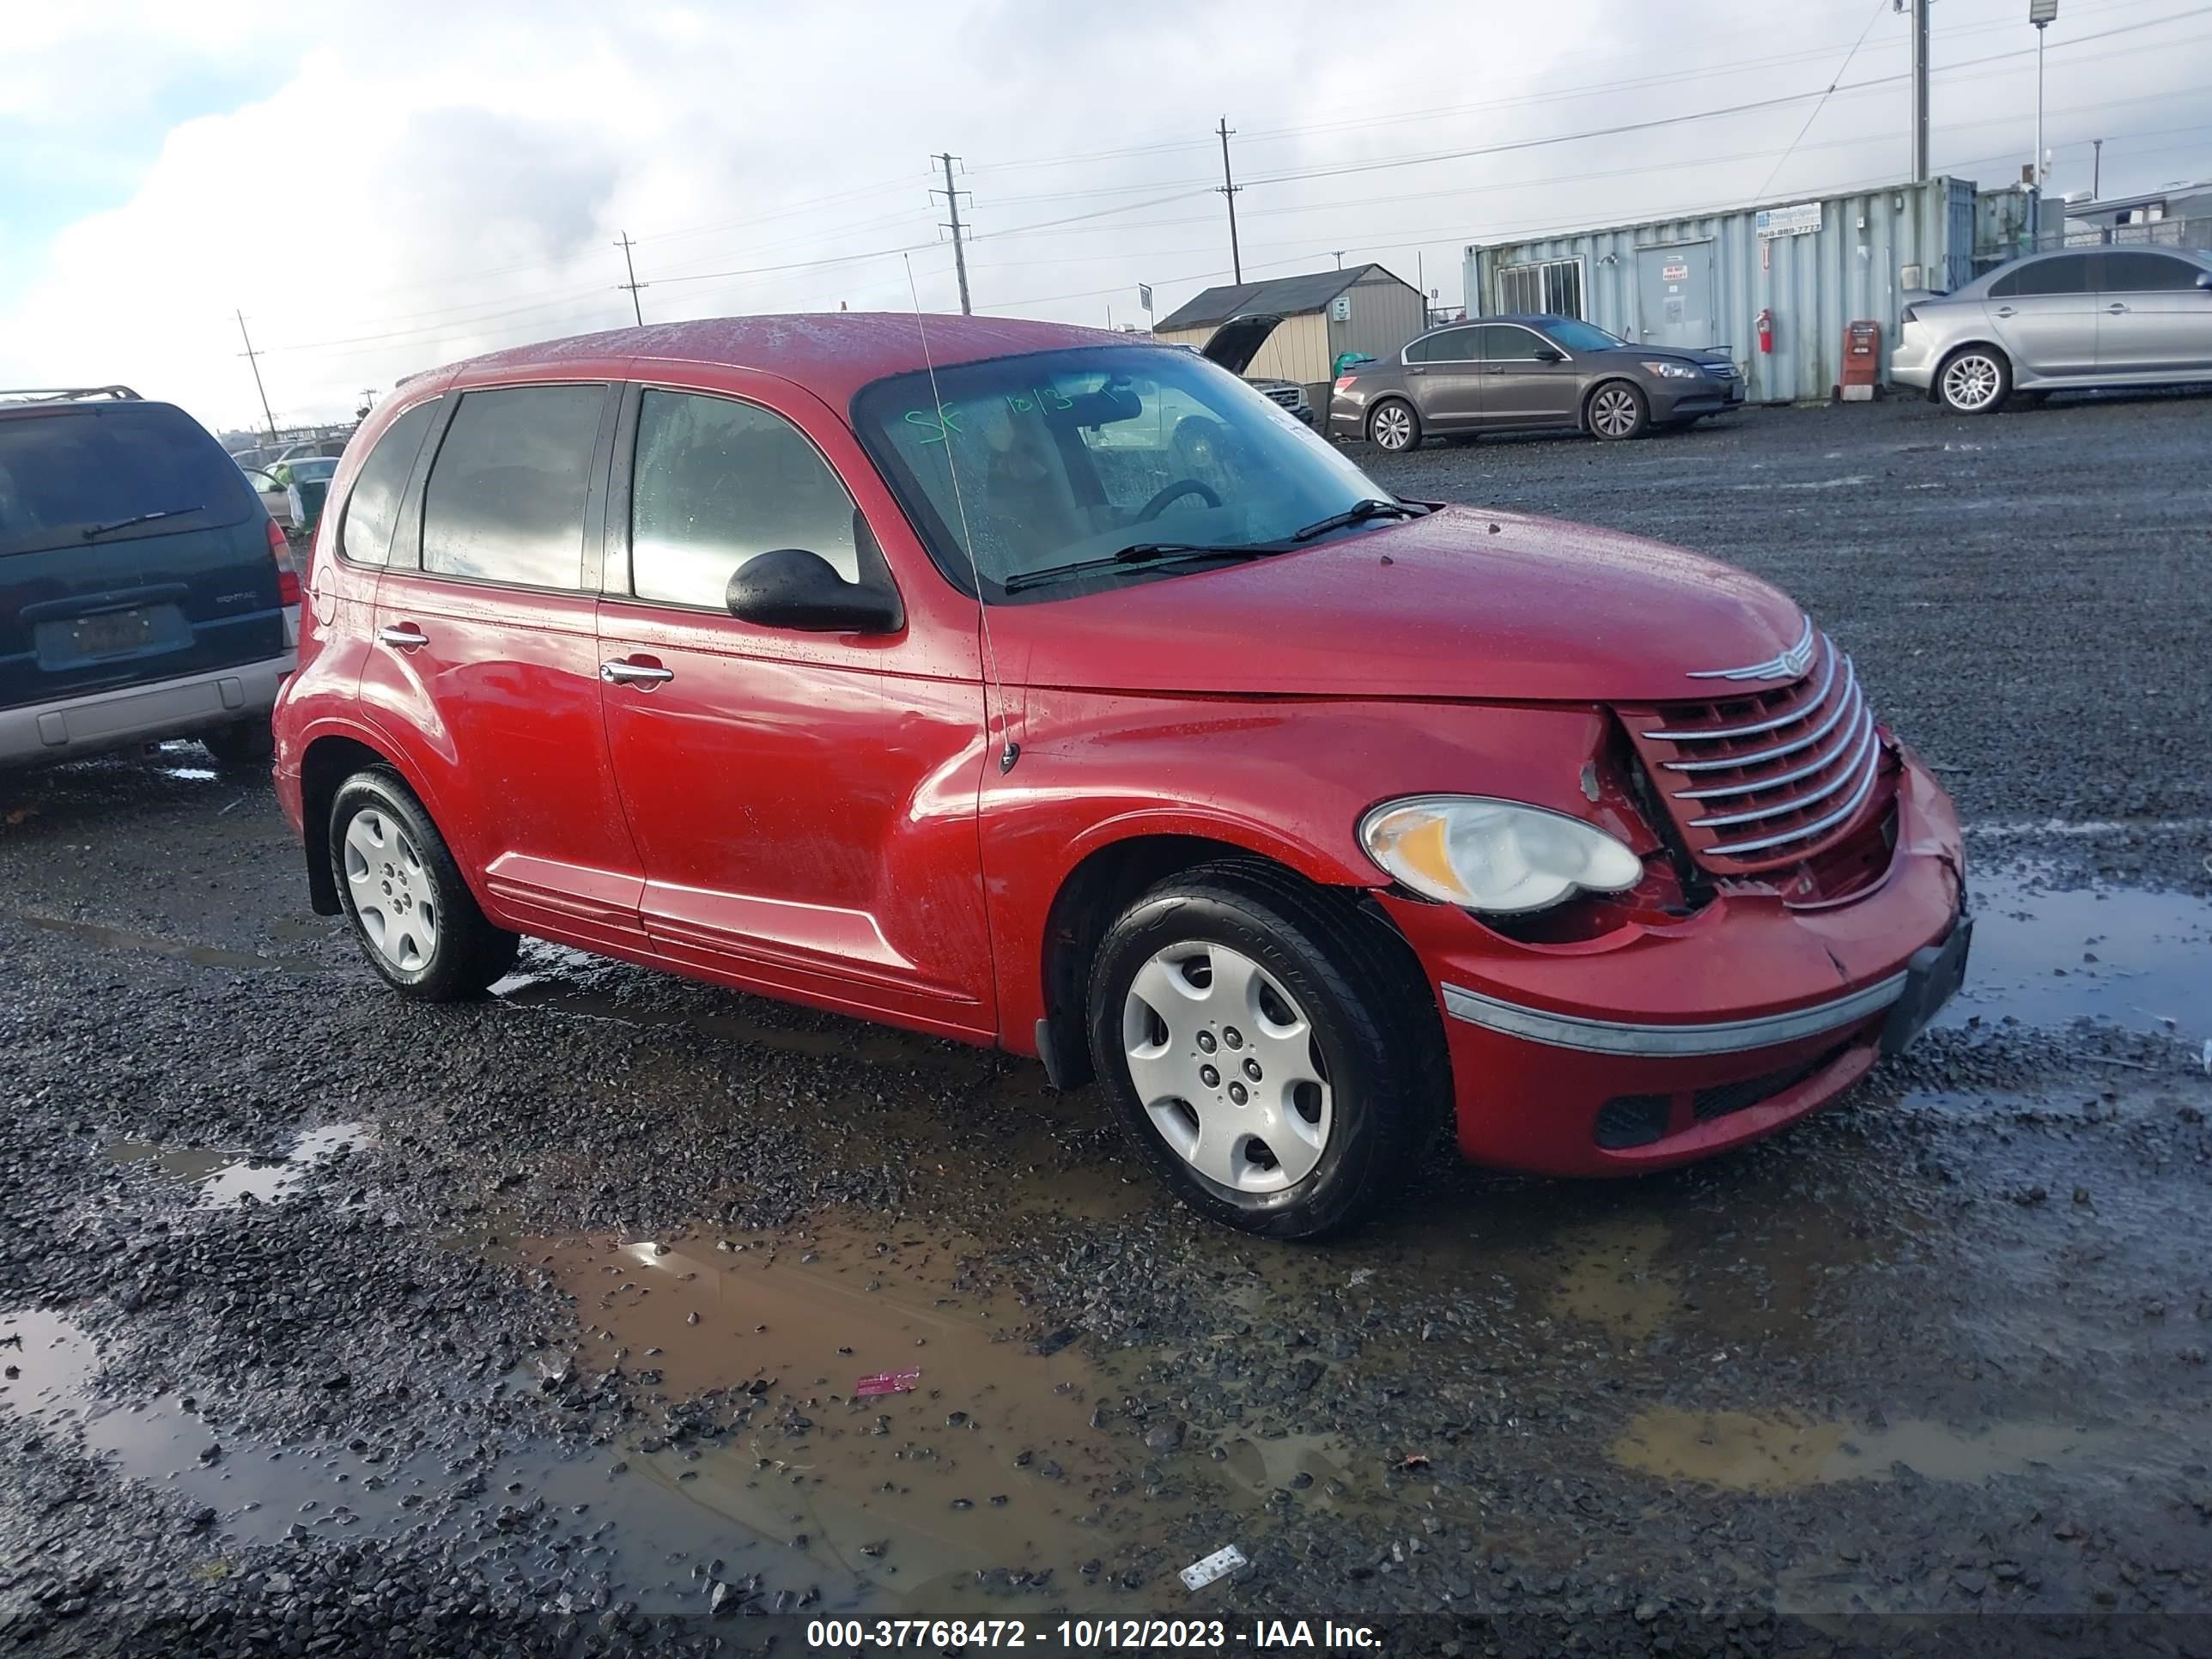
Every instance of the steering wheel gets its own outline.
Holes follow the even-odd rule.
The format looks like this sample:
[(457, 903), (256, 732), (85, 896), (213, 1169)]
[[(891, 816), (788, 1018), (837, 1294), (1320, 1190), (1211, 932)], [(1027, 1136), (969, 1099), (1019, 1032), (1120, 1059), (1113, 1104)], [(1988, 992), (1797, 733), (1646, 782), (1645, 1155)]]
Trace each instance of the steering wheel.
[(1222, 504), (1221, 499), (1216, 491), (1200, 480), (1186, 477), (1170, 484), (1153, 495), (1136, 514), (1133, 522), (1142, 523), (1154, 519), (1169, 505), (1183, 495), (1194, 494), (1202, 496), (1208, 506), (1218, 508)]

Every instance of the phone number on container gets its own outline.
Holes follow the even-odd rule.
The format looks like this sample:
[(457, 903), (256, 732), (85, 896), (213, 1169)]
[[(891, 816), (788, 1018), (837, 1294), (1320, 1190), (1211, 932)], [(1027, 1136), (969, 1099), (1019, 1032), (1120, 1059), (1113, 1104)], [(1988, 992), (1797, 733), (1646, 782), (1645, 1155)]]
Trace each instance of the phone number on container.
[(1226, 1645), (1228, 1635), (1223, 1620), (1179, 1620), (1130, 1619), (1065, 1620), (1033, 1629), (1021, 1620), (811, 1620), (805, 1636), (810, 1648), (912, 1648), (927, 1650), (969, 1647), (1060, 1647), (1077, 1649), (1218, 1648)]

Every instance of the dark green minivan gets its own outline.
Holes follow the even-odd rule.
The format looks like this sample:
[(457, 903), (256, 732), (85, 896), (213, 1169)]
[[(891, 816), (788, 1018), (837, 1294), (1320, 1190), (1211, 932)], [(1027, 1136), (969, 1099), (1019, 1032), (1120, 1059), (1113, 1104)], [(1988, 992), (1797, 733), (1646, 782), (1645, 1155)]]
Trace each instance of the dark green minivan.
[(0, 767), (21, 767), (182, 737), (197, 738), (222, 763), (255, 764), (270, 756), (270, 716), (279, 685), (294, 667), (300, 593), (290, 549), (244, 474), (204, 428), (178, 407), (109, 387), (0, 392)]

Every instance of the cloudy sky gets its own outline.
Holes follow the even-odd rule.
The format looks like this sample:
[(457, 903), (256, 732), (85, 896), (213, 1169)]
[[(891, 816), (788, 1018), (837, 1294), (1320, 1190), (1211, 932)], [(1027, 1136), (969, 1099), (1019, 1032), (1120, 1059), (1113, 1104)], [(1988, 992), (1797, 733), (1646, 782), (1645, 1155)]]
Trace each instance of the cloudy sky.
[[(933, 5), (690, 0), (16, 0), (0, 51), (0, 386), (125, 381), (225, 428), (260, 421), (235, 313), (244, 312), (279, 422), (338, 416), (399, 375), (492, 347), (620, 325), (631, 315), (617, 235), (630, 234), (647, 319), (775, 310), (907, 307), (908, 264), (925, 307), (957, 308), (931, 153), (960, 155), (975, 308), (1099, 324), (1137, 321), (1140, 280), (1164, 311), (1229, 271), (1215, 120), (1231, 124), (1247, 277), (1376, 258), (1459, 303), (1466, 243), (1890, 183), (1907, 174), (1907, 21), (1886, 0), (1548, 0), (1541, 6), (1450, 0), (937, 0)], [(2063, 0), (2050, 37), (2045, 103), (2051, 190), (2087, 189), (2098, 137), (2106, 194), (2212, 175), (2212, 5), (2185, 0)], [(1936, 0), (1934, 167), (1987, 182), (2016, 178), (2033, 151), (2035, 44), (2024, 0)]]

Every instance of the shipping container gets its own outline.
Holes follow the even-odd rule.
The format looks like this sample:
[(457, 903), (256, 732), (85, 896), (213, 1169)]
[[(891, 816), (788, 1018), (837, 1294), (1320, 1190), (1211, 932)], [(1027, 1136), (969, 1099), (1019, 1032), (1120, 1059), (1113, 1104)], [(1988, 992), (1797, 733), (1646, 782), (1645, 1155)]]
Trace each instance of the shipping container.
[[(1940, 178), (1857, 192), (1465, 248), (1465, 277), (1471, 315), (1547, 310), (1579, 316), (1636, 343), (1728, 349), (1744, 371), (1750, 398), (1768, 403), (1826, 398), (1841, 385), (1844, 328), (1854, 320), (1874, 320), (1882, 326), (1882, 380), (1908, 293), (1954, 289), (1972, 277), (1977, 191), (1969, 180)], [(1772, 351), (1758, 349), (1760, 313), (1771, 313)]]

